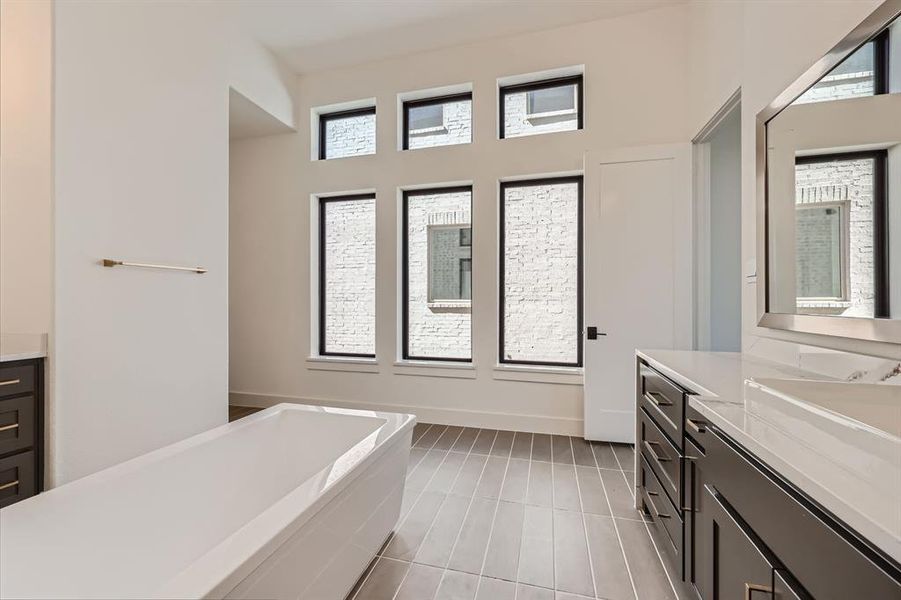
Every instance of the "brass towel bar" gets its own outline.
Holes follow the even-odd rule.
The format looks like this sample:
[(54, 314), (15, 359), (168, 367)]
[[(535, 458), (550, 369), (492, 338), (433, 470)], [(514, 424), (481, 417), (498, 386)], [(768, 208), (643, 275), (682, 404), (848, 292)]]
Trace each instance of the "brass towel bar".
[(207, 273), (207, 269), (200, 267), (192, 267), (176, 266), (155, 264), (131, 262), (108, 259), (103, 259), (101, 264), (105, 267), (126, 266), (133, 267), (157, 269), (193, 272), (200, 274)]

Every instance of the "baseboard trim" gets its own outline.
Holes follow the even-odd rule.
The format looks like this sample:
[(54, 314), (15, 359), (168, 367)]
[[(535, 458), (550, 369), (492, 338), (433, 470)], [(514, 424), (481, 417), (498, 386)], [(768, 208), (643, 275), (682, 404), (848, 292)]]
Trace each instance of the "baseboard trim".
[(235, 405), (259, 407), (267, 407), (286, 402), (311, 405), (328, 406), (340, 408), (408, 413), (416, 415), (417, 419), (424, 422), (471, 427), (510, 430), (564, 435), (583, 436), (583, 423), (581, 419), (507, 413), (475, 411), (393, 404), (302, 397), (263, 393), (232, 391), (229, 395), (229, 403)]

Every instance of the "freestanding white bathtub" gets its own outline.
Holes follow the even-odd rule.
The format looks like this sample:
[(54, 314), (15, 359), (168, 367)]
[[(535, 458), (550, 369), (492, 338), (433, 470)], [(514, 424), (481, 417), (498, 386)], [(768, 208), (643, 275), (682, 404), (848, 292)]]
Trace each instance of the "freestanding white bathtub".
[(281, 404), (86, 477), (0, 510), (0, 597), (7, 598), (200, 598), (204, 597), (342, 600), (395, 525), (399, 515), (414, 418), (408, 415)]

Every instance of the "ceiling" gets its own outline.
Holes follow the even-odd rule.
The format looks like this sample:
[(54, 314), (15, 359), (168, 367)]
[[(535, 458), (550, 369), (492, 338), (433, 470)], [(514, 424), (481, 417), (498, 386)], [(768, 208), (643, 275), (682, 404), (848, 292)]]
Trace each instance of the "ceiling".
[(302, 73), (368, 62), (435, 49), (593, 20), (614, 17), (679, 3), (684, 0), (305, 0), (235, 0), (225, 4), (241, 26), (283, 60), (295, 72)]

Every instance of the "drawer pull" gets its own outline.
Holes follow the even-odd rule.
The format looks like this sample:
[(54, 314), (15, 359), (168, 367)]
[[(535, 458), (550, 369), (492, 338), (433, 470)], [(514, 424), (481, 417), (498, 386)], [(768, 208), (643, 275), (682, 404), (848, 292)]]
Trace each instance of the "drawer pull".
[(752, 595), (754, 591), (772, 595), (773, 591), (772, 587), (764, 585), (749, 583), (745, 582), (745, 600), (753, 600)]
[(672, 406), (673, 402), (669, 401), (662, 393), (658, 392), (646, 392), (644, 395), (651, 403), (658, 407)]
[(19, 485), (19, 480), (15, 480), (11, 482), (10, 482), (0, 485), (0, 491), (14, 487), (18, 485)]
[(691, 420), (693, 419), (686, 419), (686, 425), (692, 430), (697, 433), (706, 433), (706, 422)]
[(16, 385), (17, 384), (21, 383), (21, 380), (17, 378), (18, 379), (12, 379), (8, 380), (0, 381), (0, 386)]
[(648, 500), (652, 510), (654, 517), (665, 519), (671, 518), (671, 516), (667, 514), (660, 513), (657, 508), (655, 504), (651, 498), (651, 496), (656, 496), (660, 495), (656, 492), (647, 491), (649, 497)]
[(7, 425), (3, 426), (0, 426), (0, 432), (8, 431), (11, 430), (19, 428), (19, 423), (14, 423), (12, 424)]
[(661, 444), (658, 442), (649, 441), (645, 440), (644, 444), (646, 449), (651, 455), (654, 460), (658, 462), (667, 462), (671, 460), (671, 459), (667, 457), (663, 457), (659, 456), (653, 448), (654, 446), (658, 446)]

